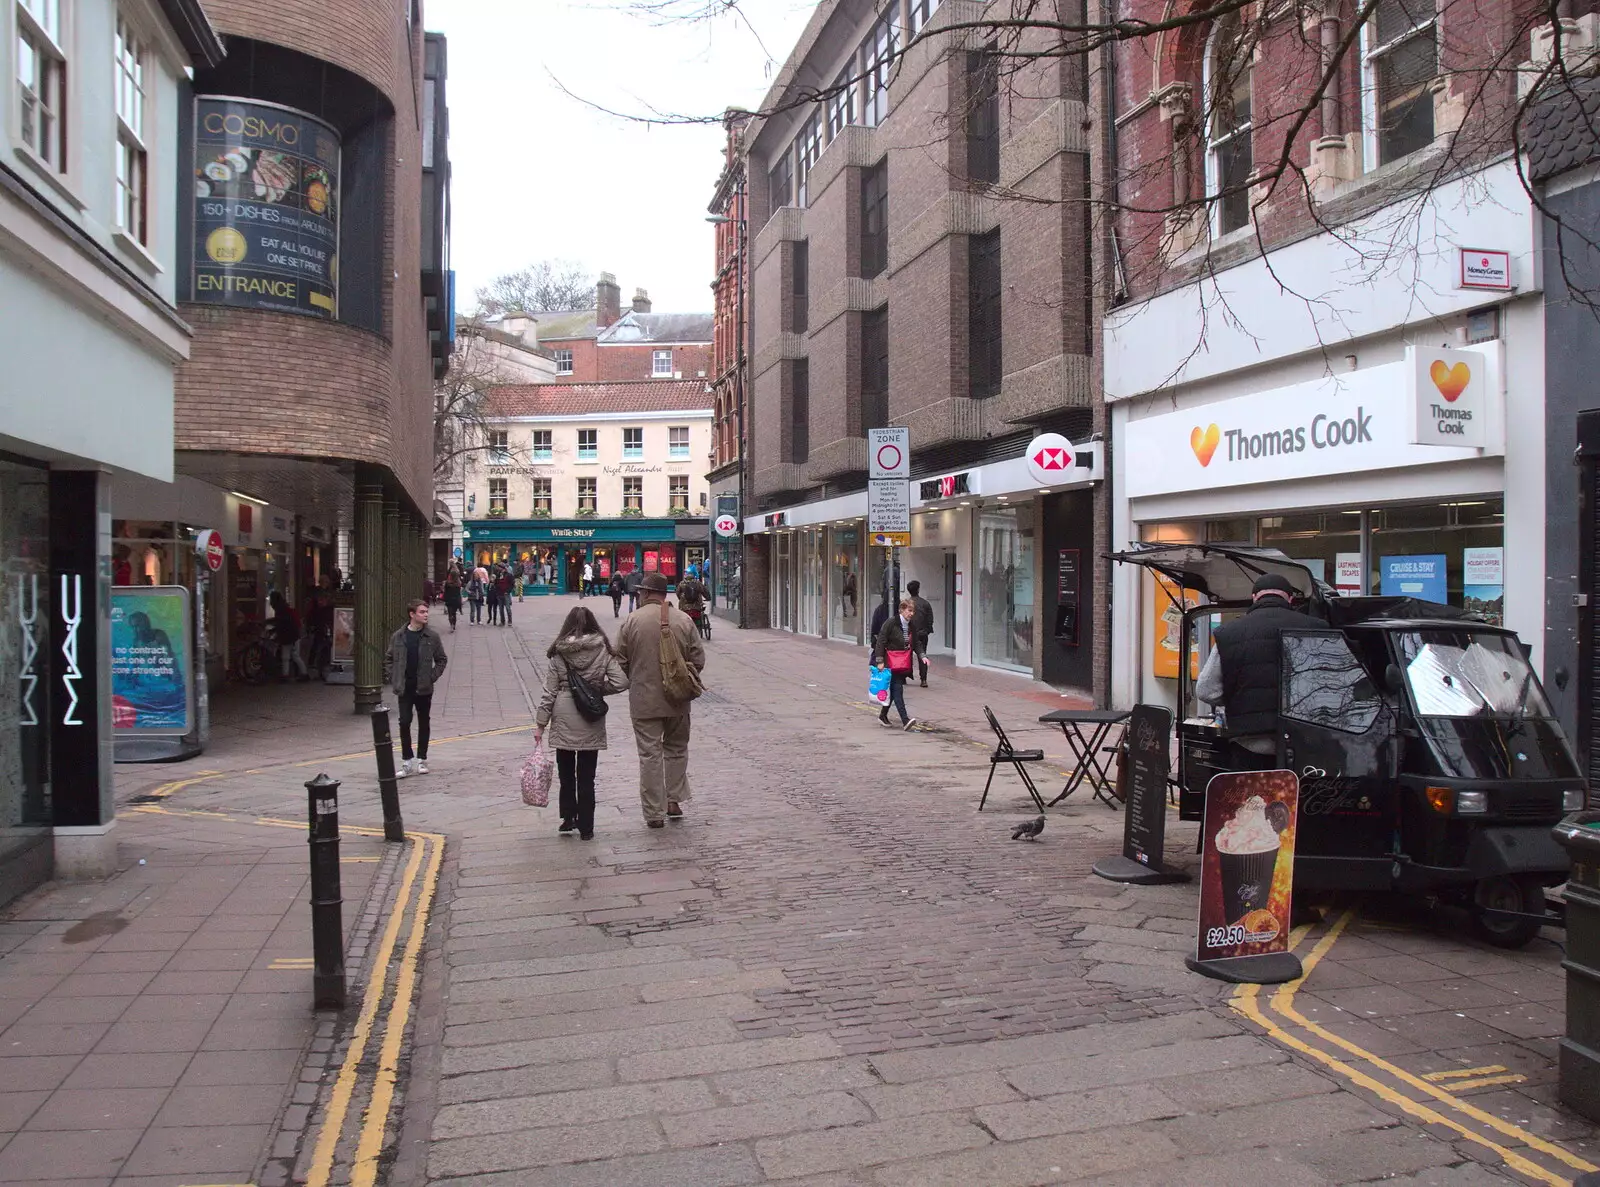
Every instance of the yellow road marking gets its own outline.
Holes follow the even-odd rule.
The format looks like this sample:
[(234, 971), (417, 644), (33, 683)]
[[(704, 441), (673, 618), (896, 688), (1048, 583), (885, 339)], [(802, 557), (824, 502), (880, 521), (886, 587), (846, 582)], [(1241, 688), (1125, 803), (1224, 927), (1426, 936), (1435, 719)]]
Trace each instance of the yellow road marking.
[(1460, 1078), (1467, 1078), (1505, 1072), (1509, 1069), (1502, 1065), (1488, 1065), (1482, 1067), (1434, 1072), (1423, 1075), (1423, 1079), (1436, 1083), (1442, 1081)]
[(350, 863), (369, 863), (378, 862), (381, 858), (374, 856), (351, 856), (341, 858), (341, 864)]
[(420, 838), (413, 842), (399, 892), (376, 953), (358, 1017), (351, 1035), (349, 1046), (329, 1099), (328, 1109), (314, 1147), (312, 1161), (305, 1187), (326, 1187), (330, 1182), (336, 1150), (356, 1086), (359, 1065), (364, 1055), (387, 981), (389, 964), (395, 948), (404, 914), (409, 905), (427, 843)]
[[(1484, 1125), (1582, 1171), (1596, 1170), (1596, 1166), (1517, 1126), (1489, 1114), (1310, 1021), (1293, 1008), (1295, 994), (1352, 920), (1355, 911), (1347, 909), (1324, 934), (1304, 961), (1301, 979), (1279, 986), (1272, 995), (1269, 1006), (1282, 1017), (1396, 1079), (1431, 1096)], [(1304, 1054), (1422, 1122), (1439, 1124), (1497, 1153), (1509, 1168), (1552, 1187), (1569, 1187), (1569, 1181), (1511, 1149), (1426, 1104), (1412, 1099), (1349, 1063), (1288, 1032), (1269, 1017), (1258, 1004), (1260, 985), (1241, 985), (1230, 1002), (1232, 1008), (1266, 1030), (1277, 1042)]]
[(403, 1039), (409, 1016), (420, 952), (436, 891), (442, 859), (444, 837), (432, 834), (418, 834), (432, 837), (431, 853), (422, 892), (413, 915), (412, 926), (396, 980), (394, 1004), (388, 1015), (378, 1067), (351, 1174), (351, 1187), (373, 1187), (394, 1092)]
[(1519, 1074), (1509, 1074), (1457, 1082), (1447, 1085), (1451, 1091), (1460, 1091), (1475, 1088), (1495, 1085), (1519, 1083), (1526, 1081), (1526, 1076)]

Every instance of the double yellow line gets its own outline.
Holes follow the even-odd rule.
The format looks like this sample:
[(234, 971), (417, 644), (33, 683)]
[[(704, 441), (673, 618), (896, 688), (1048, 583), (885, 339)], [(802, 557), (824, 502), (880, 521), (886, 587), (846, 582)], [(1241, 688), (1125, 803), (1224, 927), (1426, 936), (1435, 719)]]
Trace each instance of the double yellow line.
[[(1413, 1074), (1306, 1018), (1295, 1006), (1295, 995), (1354, 918), (1354, 910), (1345, 910), (1304, 958), (1302, 979), (1275, 987), (1263, 1010), (1260, 985), (1240, 985), (1229, 1002), (1233, 1010), (1265, 1030), (1278, 1043), (1300, 1053), (1420, 1121), (1440, 1125), (1497, 1154), (1509, 1168), (1533, 1180), (1556, 1187), (1569, 1187), (1570, 1179), (1497, 1140), (1506, 1137), (1582, 1173), (1600, 1168), (1559, 1146), (1458, 1097), (1441, 1084)], [(1448, 1107), (1473, 1125), (1401, 1091), (1373, 1073), (1380, 1074)], [(1298, 946), (1312, 929), (1305, 925), (1292, 933), (1290, 949)], [(1279, 1019), (1319, 1040), (1321, 1045), (1310, 1042), (1282, 1026)], [(1476, 1073), (1492, 1069), (1470, 1069)]]

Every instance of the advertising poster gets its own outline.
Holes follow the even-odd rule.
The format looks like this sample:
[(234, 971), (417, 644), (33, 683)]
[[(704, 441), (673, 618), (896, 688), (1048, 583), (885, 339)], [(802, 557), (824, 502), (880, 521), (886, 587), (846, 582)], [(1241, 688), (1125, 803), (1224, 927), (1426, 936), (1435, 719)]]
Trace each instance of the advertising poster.
[(1202, 961), (1286, 952), (1289, 929), (1298, 805), (1298, 779), (1291, 770), (1218, 774), (1208, 783), (1205, 806), (1197, 958)]
[(333, 615), (333, 635), (331, 645), (331, 658), (333, 663), (343, 665), (353, 664), (355, 647), (355, 611), (353, 607), (335, 607)]
[(1384, 596), (1405, 596), (1442, 604), (1447, 602), (1447, 557), (1442, 554), (1386, 556), (1380, 559), (1380, 593)]
[(1503, 625), (1503, 549), (1498, 546), (1463, 549), (1463, 606), (1467, 611), (1478, 614), (1493, 625)]
[(192, 299), (197, 302), (301, 313), (332, 319), (337, 316), (337, 261), (340, 208), (340, 136), (331, 126), (304, 113), (272, 104), (207, 96), (195, 100), (195, 202)]
[(119, 732), (184, 735), (192, 728), (192, 663), (190, 593), (181, 586), (118, 587), (113, 591), (111, 621), (111, 661), (113, 728)]
[(1335, 586), (1340, 595), (1353, 596), (1360, 595), (1362, 584), (1362, 554), (1358, 552), (1338, 552), (1335, 557)]
[[(1152, 664), (1154, 677), (1174, 680), (1178, 678), (1182, 620), (1177, 598), (1184, 608), (1192, 608), (1200, 603), (1200, 595), (1194, 590), (1180, 590), (1177, 583), (1159, 574), (1153, 574), (1153, 614), (1154, 630)], [(1190, 679), (1198, 679), (1199, 672), (1198, 629), (1192, 641), (1190, 659)]]

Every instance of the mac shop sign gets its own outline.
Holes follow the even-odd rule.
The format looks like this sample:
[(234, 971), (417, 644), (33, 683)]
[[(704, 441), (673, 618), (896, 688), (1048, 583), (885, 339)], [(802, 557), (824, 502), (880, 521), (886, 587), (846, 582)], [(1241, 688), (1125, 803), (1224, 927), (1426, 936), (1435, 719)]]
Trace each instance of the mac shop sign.
[(1129, 421), (1124, 437), (1125, 490), (1132, 497), (1433, 464), (1504, 453), (1504, 434), (1498, 397), (1499, 343), (1482, 350), (1408, 348), (1405, 361)]

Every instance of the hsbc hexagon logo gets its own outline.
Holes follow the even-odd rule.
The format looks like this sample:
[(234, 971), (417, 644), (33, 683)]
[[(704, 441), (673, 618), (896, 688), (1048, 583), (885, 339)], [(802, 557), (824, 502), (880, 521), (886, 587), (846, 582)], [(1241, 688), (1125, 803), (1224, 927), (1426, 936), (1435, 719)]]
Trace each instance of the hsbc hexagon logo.
[(1070, 440), (1058, 434), (1047, 433), (1035, 437), (1027, 446), (1025, 457), (1030, 476), (1042, 486), (1058, 485), (1075, 479), (1076, 461), (1076, 448)]

